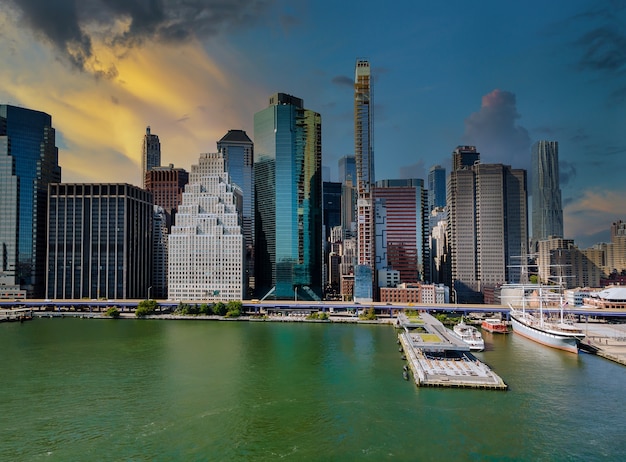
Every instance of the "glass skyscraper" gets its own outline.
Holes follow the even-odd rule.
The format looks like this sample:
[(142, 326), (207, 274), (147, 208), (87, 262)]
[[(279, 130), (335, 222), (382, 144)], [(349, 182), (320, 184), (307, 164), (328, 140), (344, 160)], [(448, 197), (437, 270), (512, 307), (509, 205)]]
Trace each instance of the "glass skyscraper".
[(47, 206), (48, 183), (61, 181), (61, 169), (58, 164), (58, 150), (55, 144), (55, 131), (52, 125), (51, 116), (43, 112), (7, 105), (0, 105), (0, 286), (17, 287), (25, 291), (28, 297), (43, 298), (45, 287)]
[(244, 130), (230, 130), (217, 143), (218, 150), (224, 157), (226, 171), (230, 177), (230, 181), (239, 187), (243, 193), (242, 216), (242, 224), (245, 243), (245, 277), (246, 294), (248, 298), (255, 285), (254, 268), (254, 254), (255, 242), (254, 231), (255, 227), (254, 206), (254, 145)]
[(254, 121), (255, 157), (254, 161), (256, 229), (256, 294), (260, 298), (271, 292), (278, 299), (315, 299), (321, 297), (322, 273), (322, 234), (321, 115), (304, 108), (302, 99), (281, 92), (270, 97), (269, 107), (255, 114)]
[(151, 134), (151, 129), (149, 125), (146, 129), (146, 133), (144, 136), (142, 147), (142, 181), (145, 189), (146, 179), (146, 173), (156, 167), (160, 166), (161, 160), (161, 148), (159, 139), (157, 135)]
[(561, 200), (561, 192), (559, 184), (558, 141), (538, 141), (532, 146), (531, 169), (532, 219), (532, 239), (534, 243), (552, 237), (563, 237), (563, 216)]
[(446, 204), (446, 169), (439, 165), (435, 165), (430, 168), (428, 176), (428, 212), (440, 207), (443, 208)]

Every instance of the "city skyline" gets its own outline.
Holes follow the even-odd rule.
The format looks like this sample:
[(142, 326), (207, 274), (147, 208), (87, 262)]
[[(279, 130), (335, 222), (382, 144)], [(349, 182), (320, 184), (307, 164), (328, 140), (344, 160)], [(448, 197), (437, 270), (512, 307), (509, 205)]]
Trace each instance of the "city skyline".
[[(609, 225), (626, 215), (622, 177), (626, 147), (620, 131), (626, 120), (624, 75), (626, 60), (621, 44), (626, 38), (620, 27), (626, 15), (623, 1), (606, 4), (586, 1), (551, 4), (532, 2), (513, 6), (490, 1), (477, 5), (454, 1), (441, 5), (404, 4), (402, 13), (374, 2), (360, 2), (358, 9), (323, 1), (312, 3), (195, 1), (196, 10), (173, 10), (175, 3), (165, 0), (153, 12), (141, 8), (138, 2), (99, 2), (100, 9), (88, 2), (52, 9), (48, 2), (0, 0), (0, 59), (9, 64), (0, 71), (0, 102), (43, 111), (53, 116), (64, 182), (123, 181), (141, 186), (141, 148), (138, 138), (148, 124), (161, 138), (163, 163), (189, 169), (201, 152), (214, 152), (216, 143), (230, 128), (252, 132), (253, 115), (264, 107), (266, 95), (281, 91), (300, 96), (324, 118), (323, 161), (336, 178), (338, 158), (353, 154), (352, 76), (354, 60), (365, 56), (373, 66), (376, 106), (374, 124), (377, 178), (427, 177), (429, 167), (438, 163), (449, 171), (449, 153), (458, 145), (476, 145), (485, 163), (497, 162), (530, 170), (531, 144), (539, 140), (558, 141), (564, 218), (564, 235), (582, 247), (609, 240)], [(372, 24), (366, 35), (363, 25)]]

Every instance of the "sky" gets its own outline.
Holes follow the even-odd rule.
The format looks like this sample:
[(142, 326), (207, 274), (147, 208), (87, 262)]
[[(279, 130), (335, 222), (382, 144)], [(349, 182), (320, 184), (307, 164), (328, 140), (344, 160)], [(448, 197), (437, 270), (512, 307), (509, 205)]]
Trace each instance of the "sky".
[(235, 0), (0, 0), (0, 102), (43, 111), (53, 116), (63, 182), (124, 182), (141, 185), (141, 144), (147, 125), (161, 140), (162, 164), (189, 169), (202, 152), (216, 152), (216, 142), (230, 129), (243, 129), (254, 140), (253, 114), (267, 107), (269, 96), (279, 91), (303, 98), (305, 107), (322, 114), (323, 163), (336, 181), (338, 158), (354, 154), (353, 100), (354, 64), (359, 57), (370, 60), (374, 81), (374, 142), (376, 179), (427, 177), (428, 168), (438, 163), (449, 170), (452, 150), (458, 145), (476, 145), (484, 163), (501, 163), (529, 170), (531, 144), (538, 140), (558, 141), (565, 237), (574, 239), (581, 249), (609, 239), (610, 223), (626, 218), (626, 59), (626, 0), (590, 0), (504, 2), (500, 0), (429, 2), (421, 1)]

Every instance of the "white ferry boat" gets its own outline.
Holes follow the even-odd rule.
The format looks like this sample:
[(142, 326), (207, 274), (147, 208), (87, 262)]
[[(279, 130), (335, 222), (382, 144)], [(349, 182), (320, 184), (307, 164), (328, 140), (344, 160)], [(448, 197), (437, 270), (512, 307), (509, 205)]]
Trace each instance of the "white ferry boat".
[(473, 326), (465, 324), (463, 320), (454, 326), (452, 333), (468, 345), (471, 351), (484, 351), (484, 341), (480, 332)]

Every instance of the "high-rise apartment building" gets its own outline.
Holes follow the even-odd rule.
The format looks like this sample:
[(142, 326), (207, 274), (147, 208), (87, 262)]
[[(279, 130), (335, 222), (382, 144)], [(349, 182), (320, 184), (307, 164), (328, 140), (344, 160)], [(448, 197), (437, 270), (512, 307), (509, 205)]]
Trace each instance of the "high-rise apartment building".
[(367, 60), (359, 59), (356, 63), (355, 73), (354, 94), (355, 153), (357, 184), (357, 223), (358, 265), (362, 268), (355, 268), (354, 301), (368, 302), (373, 300), (375, 281), (376, 244), (375, 239), (375, 212), (372, 194), (372, 188), (375, 181), (374, 168), (373, 127), (373, 103), (370, 64)]
[(0, 287), (35, 298), (43, 298), (45, 287), (47, 211), (48, 184), (61, 181), (61, 169), (58, 164), (58, 150), (55, 144), (55, 131), (52, 125), (51, 116), (43, 112), (7, 105), (0, 105)]
[(471, 168), (464, 166), (451, 172), (448, 188), (448, 240), (451, 256), (451, 281), (460, 303), (482, 302), (482, 290), (507, 282), (519, 282), (521, 273), (520, 258), (527, 256), (527, 204), (526, 171), (501, 164), (482, 164), (475, 162)]
[(242, 224), (245, 243), (245, 274), (246, 298), (250, 298), (255, 286), (255, 271), (254, 260), (255, 238), (254, 191), (254, 145), (244, 130), (233, 129), (227, 132), (217, 143), (218, 152), (223, 153), (226, 169), (232, 183), (238, 186), (243, 192)]
[(241, 228), (241, 215), (242, 193), (238, 187), (232, 184), (226, 171), (225, 160), (221, 153), (207, 153), (201, 154), (197, 165), (192, 165), (189, 183), (186, 187), (169, 239), (168, 274), (168, 298), (175, 300), (242, 300), (244, 296), (244, 240)]
[(271, 293), (278, 299), (320, 298), (322, 282), (322, 239), (321, 115), (305, 108), (301, 99), (281, 92), (270, 97), (269, 106), (254, 115), (255, 162), (256, 242), (256, 292), (259, 298)]
[(158, 136), (151, 133), (151, 128), (148, 126), (145, 133), (142, 146), (142, 178), (144, 189), (146, 186), (145, 173), (156, 167), (161, 165), (161, 148)]
[(428, 211), (430, 212), (437, 208), (443, 208), (446, 204), (446, 169), (439, 165), (435, 165), (430, 168), (428, 176)]
[(386, 268), (377, 266), (377, 270), (387, 269), (400, 272), (400, 283), (414, 283), (425, 280), (430, 280), (430, 265), (425, 265), (429, 260), (427, 206), (426, 202), (427, 192), (421, 179), (399, 179), (397, 180), (384, 180), (378, 181), (373, 189), (373, 195), (377, 203), (384, 203), (384, 227), (386, 232), (380, 234), (383, 243), (377, 244), (377, 248), (384, 249), (386, 256)]
[(50, 184), (48, 203), (49, 216), (46, 297), (53, 299), (100, 299), (140, 299), (151, 295), (151, 251), (153, 206), (151, 193), (129, 184)]
[(561, 192), (559, 184), (558, 141), (538, 141), (533, 145), (531, 160), (532, 165), (531, 178), (532, 210), (532, 239), (534, 243), (553, 237), (563, 237), (563, 216), (561, 200)]

